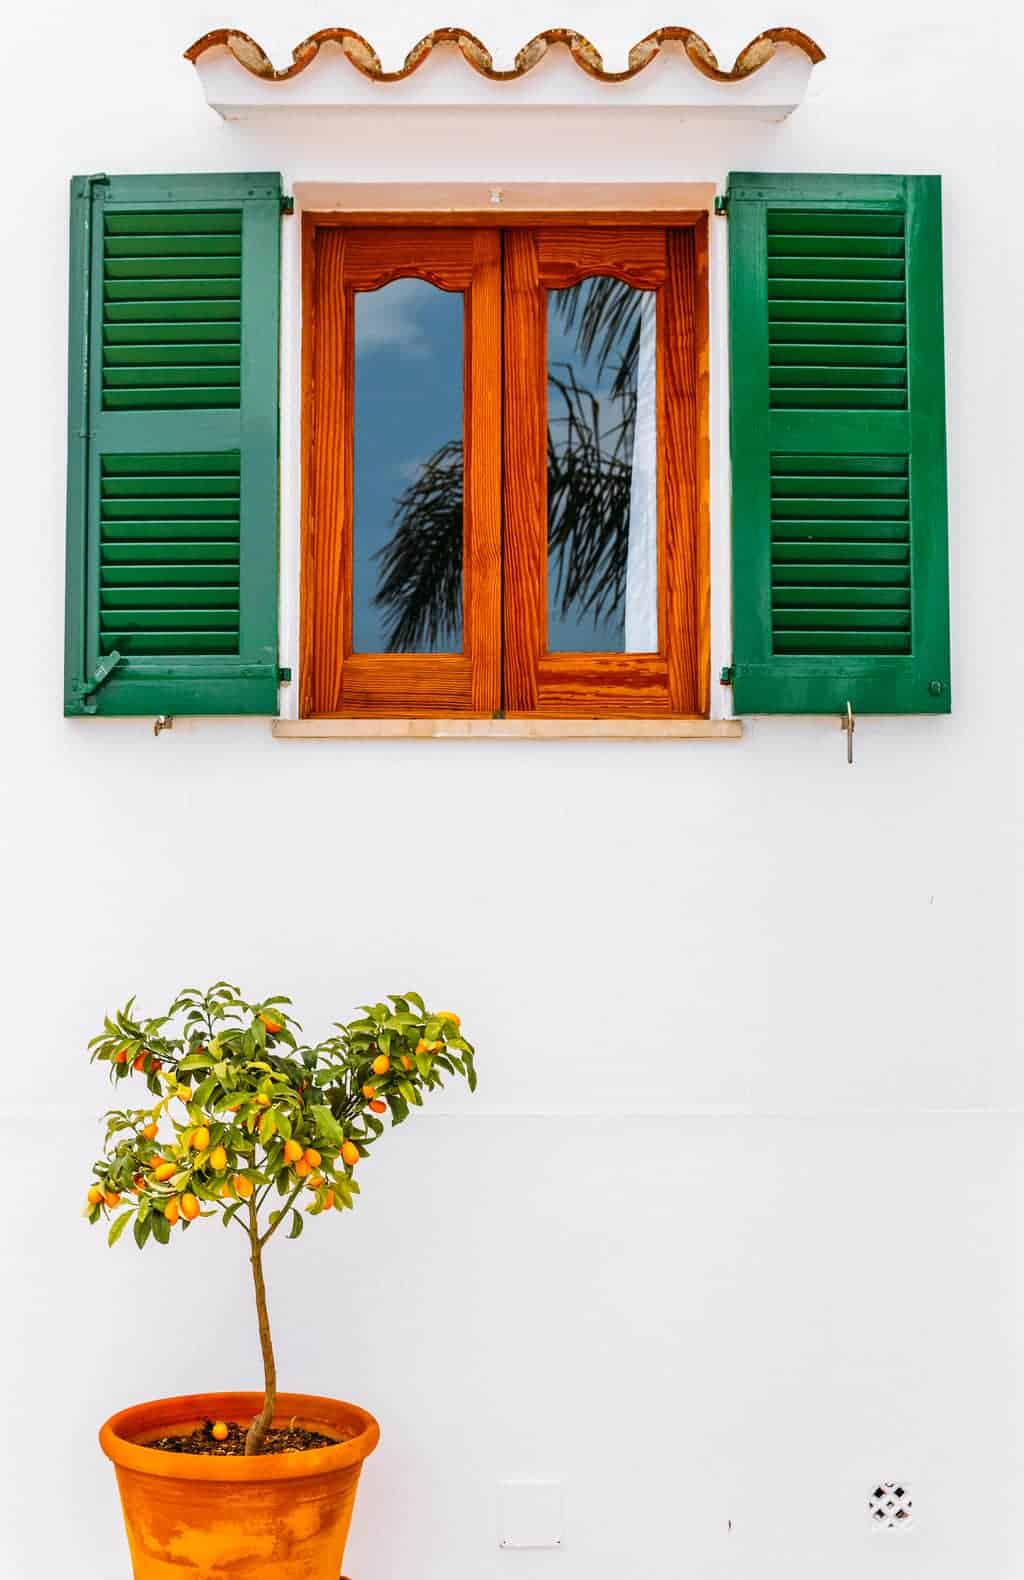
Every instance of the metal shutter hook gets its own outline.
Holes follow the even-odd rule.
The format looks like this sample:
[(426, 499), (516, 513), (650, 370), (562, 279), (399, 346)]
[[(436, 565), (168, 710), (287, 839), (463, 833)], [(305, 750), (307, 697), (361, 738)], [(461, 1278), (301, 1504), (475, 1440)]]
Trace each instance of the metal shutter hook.
[(846, 706), (846, 714), (841, 719), (841, 728), (847, 735), (847, 765), (853, 765), (853, 744), (854, 732), (856, 725), (851, 703), (848, 699)]

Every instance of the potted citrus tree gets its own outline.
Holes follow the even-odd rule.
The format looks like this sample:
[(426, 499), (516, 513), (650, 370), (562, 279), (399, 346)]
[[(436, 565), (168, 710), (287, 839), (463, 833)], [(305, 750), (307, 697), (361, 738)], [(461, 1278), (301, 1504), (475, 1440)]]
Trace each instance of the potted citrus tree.
[(100, 1444), (115, 1466), (136, 1580), (214, 1580), (241, 1575), (247, 1580), (338, 1580), (361, 1463), (378, 1443), (379, 1429), (371, 1414), (356, 1405), (318, 1396), (279, 1392), (264, 1273), (264, 1255), (275, 1236), (297, 1239), (308, 1220), (329, 1220), (353, 1207), (359, 1188), (357, 1172), (389, 1122), (396, 1126), (451, 1074), (476, 1084), (472, 1049), (454, 1012), (430, 1012), (414, 991), (369, 1006), (318, 1044), (306, 1044), (281, 995), (251, 1003), (223, 981), (204, 992), (186, 988), (163, 1015), (145, 1019), (131, 1000), (90, 1044), (93, 1060), (107, 1064), (119, 1099), (141, 1084), (145, 1101), (108, 1110), (104, 1153), (95, 1165), (85, 1210), (91, 1223), (104, 1222), (111, 1246), (129, 1233), (140, 1249), (165, 1246), (206, 1219), (215, 1219), (245, 1236), (263, 1371), (262, 1392), (198, 1394), (137, 1405), (115, 1414), (101, 1429)]

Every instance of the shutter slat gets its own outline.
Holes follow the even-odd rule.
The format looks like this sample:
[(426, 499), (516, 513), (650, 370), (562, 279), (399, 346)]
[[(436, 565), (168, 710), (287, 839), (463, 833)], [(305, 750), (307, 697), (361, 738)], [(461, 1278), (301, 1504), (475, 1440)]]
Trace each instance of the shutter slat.
[(772, 561), (775, 575), (779, 576), (781, 567), (812, 567), (816, 570), (820, 564), (829, 564), (833, 571), (837, 563), (849, 567), (891, 567), (909, 564), (909, 537), (894, 537), (887, 541), (839, 539), (824, 541), (812, 538), (797, 541), (774, 538), (772, 545)]
[(238, 297), (225, 300), (207, 300), (201, 301), (180, 299), (161, 301), (106, 301), (104, 311), (105, 338), (109, 339), (112, 332), (112, 326), (124, 324), (140, 324), (145, 326), (143, 332), (150, 337), (153, 324), (169, 324), (168, 334), (172, 336), (175, 332), (192, 336), (200, 332), (192, 326), (206, 322), (228, 325), (224, 332), (232, 339), (238, 340), (240, 335), (239, 313), (240, 303)]
[[(119, 583), (112, 583), (105, 575), (100, 607), (105, 610), (141, 611), (152, 610), (237, 610), (239, 606), (238, 586), (178, 585), (180, 574), (176, 581), (169, 580), (163, 585), (140, 585), (124, 586)], [(148, 568), (152, 579), (152, 568)]]
[(806, 236), (867, 236), (890, 237), (903, 235), (904, 223), (902, 214), (890, 212), (859, 213), (851, 209), (803, 208), (786, 209), (777, 206), (769, 211), (767, 228), (769, 236), (793, 235)]
[(208, 234), (197, 230), (171, 235), (165, 233), (155, 236), (125, 236), (113, 233), (109, 229), (105, 247), (106, 257), (111, 260), (123, 258), (154, 258), (167, 259), (179, 257), (241, 257), (241, 230), (229, 235)]
[[(121, 563), (118, 556), (125, 546), (110, 544), (105, 556), (103, 584), (106, 591), (113, 593), (115, 589), (134, 587), (144, 590), (151, 588), (155, 581), (164, 584), (177, 586), (182, 580), (181, 564), (187, 562), (183, 556), (173, 561), (170, 551), (162, 556), (133, 555), (127, 563)], [(236, 551), (231, 563), (219, 564), (198, 563), (194, 558), (188, 561), (187, 582), (192, 588), (217, 587), (237, 589), (238, 575), (238, 557)], [(185, 547), (182, 545), (166, 545), (168, 551)]]
[[(850, 298), (841, 302), (834, 300), (791, 300), (773, 297), (768, 304), (768, 318), (773, 330), (776, 323), (808, 324), (819, 323), (828, 327), (828, 338), (832, 340), (843, 338), (836, 329), (845, 331), (847, 325), (868, 324), (898, 326), (902, 329), (905, 323), (905, 314), (902, 302)], [(807, 338), (803, 332), (799, 338)]]
[(167, 347), (182, 344), (190, 345), (197, 343), (226, 344), (240, 347), (238, 323), (227, 317), (222, 323), (191, 319), (183, 322), (176, 318), (172, 321), (154, 322), (143, 318), (136, 322), (113, 321), (109, 316), (113, 309), (109, 309), (103, 332), (104, 342), (109, 351), (115, 347), (134, 347), (149, 344)]
[[(152, 366), (232, 367), (238, 370), (240, 345), (239, 341), (214, 342), (186, 341), (179, 344), (161, 343), (154, 340), (127, 344), (107, 344), (104, 356), (104, 366), (106, 370), (134, 367), (146, 368)], [(809, 357), (805, 356), (799, 360), (808, 361)]]
[(222, 520), (238, 520), (239, 507), (237, 497), (221, 497), (212, 492), (206, 497), (168, 497), (149, 494), (135, 498), (121, 496), (103, 496), (101, 508), (101, 519), (103, 524), (127, 523), (136, 518), (153, 521), (168, 520), (207, 520), (211, 526), (218, 526)]
[[(191, 657), (238, 654), (238, 634), (231, 632), (176, 632), (160, 633), (152, 632), (141, 635), (123, 630), (112, 629), (103, 633), (100, 650), (105, 654), (115, 650), (127, 657)], [(233, 708), (216, 711), (241, 711)]]
[(834, 233), (798, 234), (769, 230), (767, 242), (767, 254), (770, 261), (780, 257), (880, 258), (903, 259), (904, 251), (902, 232), (890, 236), (856, 235), (850, 231), (839, 234)]
[(237, 630), (239, 625), (238, 610), (200, 609), (180, 607), (147, 608), (140, 610), (120, 609), (109, 611), (102, 604), (101, 629), (105, 634), (110, 631), (129, 631), (139, 634), (176, 631), (204, 630), (217, 631)]
[(857, 288), (861, 282), (896, 282), (898, 291), (891, 293), (898, 298), (902, 293), (905, 269), (902, 255), (889, 258), (868, 258), (845, 256), (824, 257), (811, 255), (774, 255), (770, 253), (768, 265), (769, 296), (777, 294), (777, 287), (787, 281), (834, 282), (844, 288)]
[[(867, 631), (853, 632), (825, 631), (791, 632), (777, 633), (774, 644), (775, 653), (783, 655), (823, 658), (840, 656), (861, 658), (885, 654), (904, 656), (908, 651), (906, 635), (900, 632)], [(822, 711), (818, 706), (808, 711)]]
[[(101, 494), (104, 499), (128, 498), (137, 499), (195, 499), (201, 501), (216, 497), (238, 499), (240, 492), (240, 479), (237, 469), (230, 470), (230, 456), (213, 455), (201, 457), (183, 456), (121, 457), (109, 458), (109, 466), (118, 468), (101, 479)], [(198, 469), (204, 463), (209, 468), (205, 472)], [(137, 470), (131, 469), (133, 461)]]
[(904, 371), (906, 354), (902, 344), (854, 344), (837, 340), (818, 343), (794, 341), (773, 344), (770, 350), (770, 362), (773, 369), (791, 366), (855, 366), (872, 368), (891, 367)]
[(105, 392), (105, 406), (110, 410), (150, 410), (221, 409), (238, 403), (238, 388), (225, 386), (198, 387), (191, 386), (184, 388), (171, 388), (136, 390), (109, 390)]
[(241, 234), (241, 214), (239, 210), (214, 211), (202, 209), (186, 210), (182, 212), (166, 211), (115, 211), (106, 213), (106, 233), (111, 236), (158, 237), (179, 235), (184, 233), (209, 235), (228, 234), (237, 236)]
[[(866, 580), (859, 585), (836, 585), (829, 581), (803, 583), (793, 587), (776, 571), (772, 589), (774, 606), (777, 611), (799, 609), (817, 610), (832, 609), (860, 609), (889, 608), (910, 610), (909, 585), (878, 585)], [(780, 615), (776, 620), (777, 629), (785, 629), (785, 624)]]
[[(793, 590), (807, 586), (817, 592), (820, 587), (844, 588), (863, 587), (868, 589), (887, 590), (891, 587), (900, 588), (901, 596), (906, 589), (906, 575), (903, 563), (863, 563), (861, 559), (851, 560), (845, 555), (830, 563), (825, 555), (810, 556), (795, 563), (788, 556), (780, 557), (776, 554), (773, 565), (773, 588)], [(846, 549), (846, 545), (832, 545), (829, 547)]]
[[(842, 320), (845, 306), (864, 303), (896, 303), (902, 307), (905, 289), (903, 280), (866, 280), (846, 278), (787, 277), (769, 279), (769, 303), (801, 301), (808, 305), (826, 302), (832, 310), (831, 316), (838, 321)], [(212, 280), (205, 283), (203, 294), (228, 294), (228, 290), (215, 290), (222, 282)], [(159, 293), (154, 289), (154, 294), (166, 295), (174, 282), (161, 280)], [(119, 291), (130, 292), (136, 289), (132, 282), (124, 281), (115, 288)]]
[(240, 369), (236, 367), (214, 366), (209, 368), (199, 365), (166, 365), (161, 363), (151, 367), (108, 367), (104, 374), (104, 386), (107, 391), (159, 388), (193, 388), (199, 390), (209, 387), (240, 387)]
[[(229, 567), (237, 567), (240, 560), (239, 540), (217, 539), (177, 539), (172, 542), (163, 537), (141, 542), (138, 538), (122, 542), (110, 537), (104, 541), (103, 552), (104, 566), (118, 567), (117, 581), (128, 572), (141, 578), (150, 574), (149, 568), (154, 565), (162, 565), (170, 568), (183, 563), (214, 566), (227, 572)], [(230, 576), (238, 575), (236, 571), (231, 570)]]
[(864, 366), (847, 366), (840, 353), (831, 365), (815, 365), (811, 366), (789, 365), (772, 367), (770, 377), (772, 390), (799, 390), (805, 387), (841, 390), (906, 389), (906, 372), (902, 367), (890, 368), (876, 368)]
[[(769, 355), (777, 348), (792, 344), (851, 345), (904, 347), (906, 340), (906, 329), (901, 317), (890, 323), (850, 321), (849, 314), (841, 324), (827, 321), (815, 322), (790, 315), (792, 321), (783, 321), (777, 311), (772, 325)], [(901, 351), (901, 360), (906, 354)]]
[(234, 278), (203, 278), (191, 277), (183, 279), (106, 279), (104, 286), (104, 301), (110, 304), (135, 303), (148, 303), (155, 307), (159, 304), (190, 302), (197, 305), (217, 301), (231, 301), (237, 318), (240, 305), (238, 280)]
[(105, 279), (113, 295), (116, 282), (146, 281), (153, 283), (155, 295), (165, 296), (169, 293), (159, 288), (165, 284), (177, 286), (180, 281), (195, 282), (197, 289), (189, 294), (205, 294), (208, 282), (227, 280), (232, 282), (232, 290), (223, 294), (237, 295), (241, 271), (241, 256), (174, 256), (131, 258), (115, 258), (108, 255), (105, 267)]
[[(105, 494), (117, 493), (117, 487), (112, 480), (127, 475), (139, 493), (156, 493), (169, 497), (178, 488), (177, 479), (183, 476), (205, 479), (200, 491), (205, 498), (218, 490), (218, 485), (206, 484), (206, 477), (221, 476), (236, 480), (222, 492), (237, 492), (239, 488), (239, 471), (233, 451), (222, 453), (200, 453), (178, 452), (154, 454), (109, 454), (104, 459), (101, 487)], [(144, 489), (140, 479), (153, 476), (168, 480), (165, 486)]]

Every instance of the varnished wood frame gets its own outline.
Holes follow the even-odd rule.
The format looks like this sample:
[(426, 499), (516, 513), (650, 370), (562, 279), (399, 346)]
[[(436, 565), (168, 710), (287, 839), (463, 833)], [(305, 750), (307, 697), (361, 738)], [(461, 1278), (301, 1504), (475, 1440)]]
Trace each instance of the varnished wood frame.
[[(506, 236), (504, 282), (505, 393), (504, 538), (504, 705), (507, 716), (586, 717), (708, 716), (710, 657), (707, 387), (708, 375), (706, 219), (702, 215), (687, 227), (586, 227), (576, 224), (514, 232)], [(572, 285), (590, 275), (613, 275), (639, 288), (657, 290), (656, 351), (657, 355), (658, 653), (549, 653), (547, 649), (547, 291)]]
[[(342, 229), (309, 215), (304, 222), (303, 428), (304, 432), (300, 715), (304, 716), (369, 716), (490, 715), (499, 709), (501, 694), (501, 373), (501, 243), (494, 230), (423, 227)], [(459, 654), (365, 654), (352, 651), (352, 560), (354, 388), (354, 293), (410, 277), (424, 279), (444, 290), (464, 292), (464, 486), (463, 651)]]
[[(503, 707), (510, 716), (585, 717), (708, 717), (710, 696), (710, 599), (708, 387), (709, 369), (707, 212), (652, 210), (559, 214), (548, 211), (423, 214), (359, 211), (306, 214), (303, 221), (303, 498), (300, 716), (425, 717), (450, 714), (488, 715)], [(527, 487), (538, 507), (531, 522), (513, 507), (506, 498), (482, 517), (476, 545), (485, 605), (477, 624), (483, 650), (470, 670), (470, 706), (464, 703), (472, 599), (464, 585), (467, 655), (357, 655), (357, 664), (369, 662), (366, 689), (344, 690), (342, 676), (351, 615), (351, 450), (319, 442), (338, 421), (338, 392), (353, 355), (316, 307), (325, 287), (321, 239), (336, 230), (417, 233), (505, 231), (507, 294), (512, 257), (522, 258), (523, 233), (659, 230), (667, 237), (657, 331), (659, 471), (659, 654), (549, 655), (541, 649), (546, 627), (546, 291), (549, 279), (533, 281), (532, 363), (542, 389), (529, 402), (534, 425), (540, 410), (545, 424), (536, 453), (542, 461)], [(503, 456), (505, 481), (512, 477), (508, 425), (503, 436), (500, 403), (493, 401), (478, 432)], [(607, 247), (583, 247), (588, 263), (579, 273), (609, 272)], [(487, 314), (501, 358), (501, 261), (497, 265), (497, 306)], [(533, 563), (528, 598), (508, 597), (520, 571)], [(550, 284), (572, 267), (556, 246), (550, 255)], [(502, 515), (505, 519), (506, 608), (501, 619)], [(515, 362), (506, 332), (504, 350), (507, 401)], [(429, 278), (409, 246), (404, 274)], [(499, 633), (486, 645), (481, 638), (496, 615)], [(318, 521), (318, 501), (334, 501)], [(347, 519), (338, 484), (348, 488)], [(472, 441), (468, 402), (465, 441)], [(373, 682), (388, 681), (380, 697)], [(476, 314), (478, 338), (484, 314)]]

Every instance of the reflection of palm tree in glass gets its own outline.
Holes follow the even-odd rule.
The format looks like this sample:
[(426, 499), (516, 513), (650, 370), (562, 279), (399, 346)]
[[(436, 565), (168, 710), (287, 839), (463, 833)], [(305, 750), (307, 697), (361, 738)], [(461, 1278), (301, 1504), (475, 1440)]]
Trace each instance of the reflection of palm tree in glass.
[[(558, 309), (564, 329), (576, 329), (576, 353), (583, 360), (596, 351), (598, 379), (608, 370), (613, 380), (602, 396), (580, 386), (571, 364), (559, 364), (560, 372), (549, 372), (549, 385), (561, 406), (561, 415), (549, 412), (548, 435), (549, 553), (561, 615), (574, 610), (598, 620), (621, 603), (625, 586), (641, 325), (640, 294), (623, 281), (601, 276), (559, 293)], [(380, 581), (374, 604), (385, 612), (388, 652), (428, 651), (461, 631), (463, 528), (462, 442), (452, 439), (432, 454), (396, 502), (391, 537), (374, 557), (380, 564)], [(602, 399), (615, 410), (611, 426), (602, 420)]]

